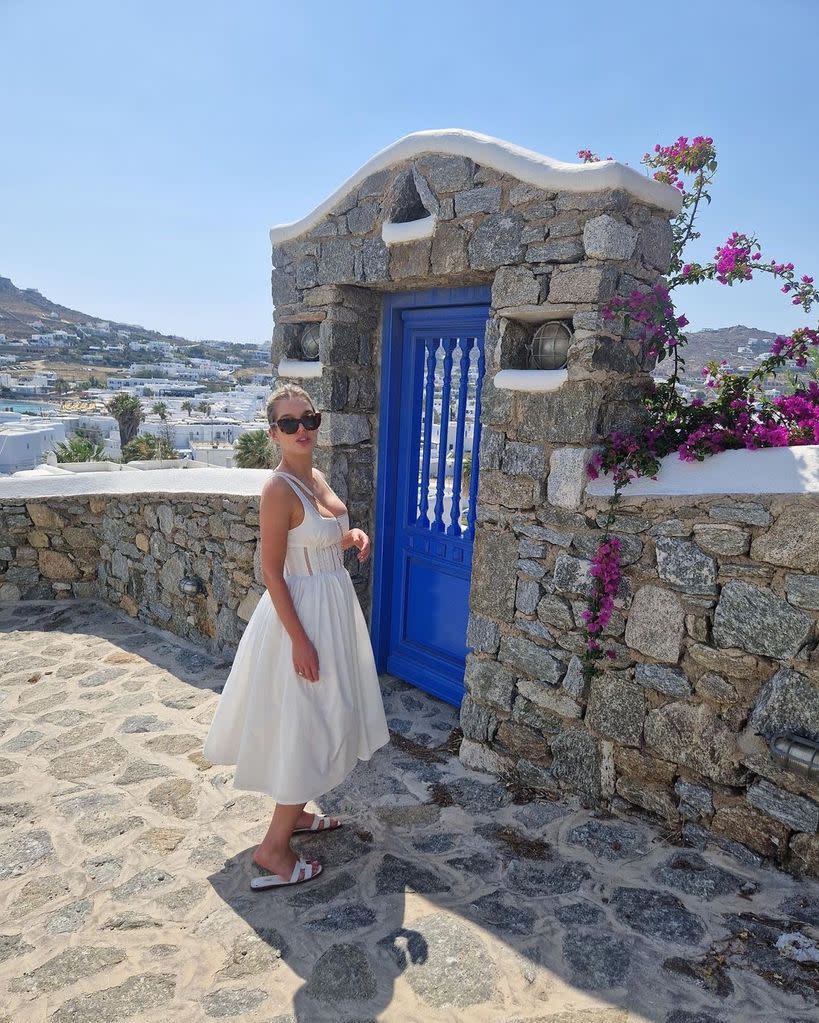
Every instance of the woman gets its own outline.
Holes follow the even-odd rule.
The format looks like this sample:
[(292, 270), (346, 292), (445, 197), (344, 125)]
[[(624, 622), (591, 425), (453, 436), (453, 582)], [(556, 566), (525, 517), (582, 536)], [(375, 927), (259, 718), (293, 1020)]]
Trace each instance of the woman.
[(260, 503), (261, 565), (266, 588), (245, 630), (203, 749), (209, 762), (235, 764), (234, 786), (270, 794), (277, 803), (268, 831), (252, 857), (265, 874), (250, 881), (254, 889), (298, 883), (319, 876), (320, 863), (299, 859), (289, 845), (293, 833), (330, 830), (340, 825), (340, 821), (304, 812), (304, 805), (342, 782), (360, 759), (366, 760), (389, 739), (377, 674), (366, 624), (349, 575), (343, 564), (342, 551), (355, 546), (360, 562), (369, 558), (370, 540), (361, 529), (350, 529), (346, 507), (312, 463), (321, 418), (305, 390), (290, 385), (277, 388), (267, 403), (270, 438), (280, 446), (281, 462), (262, 488)]

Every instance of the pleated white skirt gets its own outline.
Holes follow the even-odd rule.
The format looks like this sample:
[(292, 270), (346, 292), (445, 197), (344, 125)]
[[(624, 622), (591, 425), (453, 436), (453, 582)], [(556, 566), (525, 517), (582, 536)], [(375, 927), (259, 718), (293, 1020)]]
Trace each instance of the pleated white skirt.
[(390, 740), (368, 628), (346, 568), (307, 576), (288, 576), (287, 581), (298, 616), (316, 648), (319, 660), (319, 682), (312, 683), (299, 677), (293, 668), (291, 642), (266, 589), (245, 629), (204, 746), (204, 757), (214, 764), (235, 764), (234, 786), (238, 789), (263, 792), (282, 803), (297, 804), (317, 798), (344, 781), (359, 760), (366, 760)]

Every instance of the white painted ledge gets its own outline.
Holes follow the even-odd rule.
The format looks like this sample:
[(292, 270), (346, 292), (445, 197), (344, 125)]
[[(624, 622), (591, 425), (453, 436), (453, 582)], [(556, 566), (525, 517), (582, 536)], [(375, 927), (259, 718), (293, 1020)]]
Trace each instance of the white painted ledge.
[(34, 478), (0, 477), (0, 505), (6, 500), (93, 495), (125, 495), (144, 494), (161, 495), (212, 494), (230, 496), (258, 496), (270, 474), (270, 470), (207, 467), (199, 469), (159, 469), (82, 473)]
[(566, 368), (557, 370), (532, 370), (510, 369), (499, 371), (493, 378), (494, 384), (497, 389), (533, 393), (542, 393), (554, 391), (561, 387), (568, 379), (568, 372)]
[(676, 214), (681, 206), (681, 197), (676, 189), (656, 181), (632, 168), (614, 161), (585, 164), (566, 163), (499, 139), (461, 129), (442, 129), (417, 132), (403, 137), (371, 158), (338, 189), (305, 217), (292, 223), (274, 226), (270, 231), (271, 243), (275, 245), (297, 237), (314, 227), (369, 176), (407, 159), (412, 159), (426, 153), (462, 156), (545, 190), (583, 193), (622, 188), (636, 199)]
[(438, 217), (431, 215), (418, 220), (401, 223), (383, 223), (382, 228), (382, 239), (387, 246), (401, 244), (431, 238), (434, 234)]
[[(623, 496), (676, 496), (718, 494), (722, 495), (739, 494), (766, 495), (800, 493), (819, 493), (819, 446), (800, 447), (726, 451), (694, 463), (683, 462), (676, 453), (663, 458), (657, 479), (637, 479), (623, 490)], [(588, 483), (586, 491), (589, 496), (609, 496), (614, 492), (610, 477), (601, 477)]]
[(305, 361), (289, 359), (282, 359), (279, 364), (277, 374), (278, 378), (313, 379), (319, 378), (322, 374), (323, 370), (323, 364), (319, 361)]

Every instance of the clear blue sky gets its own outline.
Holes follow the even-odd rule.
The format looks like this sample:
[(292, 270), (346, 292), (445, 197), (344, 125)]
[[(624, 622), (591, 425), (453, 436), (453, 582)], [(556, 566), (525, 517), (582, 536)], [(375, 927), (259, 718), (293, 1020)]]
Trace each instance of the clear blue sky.
[[(814, 119), (819, 3), (809, 0), (688, 0), (684, 3), (522, 0), (289, 2), (190, 0), (0, 0), (4, 95), (0, 150), (0, 274), (89, 313), (193, 337), (263, 340), (271, 335), (268, 226), (302, 217), (379, 149), (413, 130), (456, 126), (481, 131), (569, 161), (582, 146), (638, 166), (644, 150), (682, 135), (711, 134), (719, 146), (720, 167), (714, 202), (702, 222), (706, 254), (734, 229), (759, 232), (766, 253), (819, 277), (819, 201), (816, 180), (819, 152)], [(780, 331), (805, 321), (770, 284), (727, 288), (711, 285), (681, 296), (694, 328), (742, 323)]]

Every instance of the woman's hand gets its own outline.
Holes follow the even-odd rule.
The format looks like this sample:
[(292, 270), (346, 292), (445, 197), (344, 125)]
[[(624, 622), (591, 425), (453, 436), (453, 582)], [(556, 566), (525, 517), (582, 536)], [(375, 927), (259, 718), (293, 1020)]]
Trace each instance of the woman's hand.
[(295, 671), (300, 677), (309, 682), (317, 682), (319, 678), (319, 662), (317, 652), (312, 642), (306, 636), (292, 643), (292, 658)]
[(356, 547), (359, 552), (357, 556), (360, 563), (366, 561), (370, 554), (371, 550), (371, 545), (370, 540), (366, 533), (359, 529), (351, 529), (350, 536), (352, 546)]

